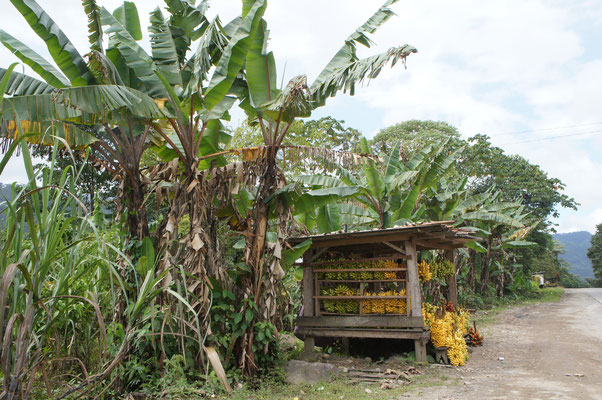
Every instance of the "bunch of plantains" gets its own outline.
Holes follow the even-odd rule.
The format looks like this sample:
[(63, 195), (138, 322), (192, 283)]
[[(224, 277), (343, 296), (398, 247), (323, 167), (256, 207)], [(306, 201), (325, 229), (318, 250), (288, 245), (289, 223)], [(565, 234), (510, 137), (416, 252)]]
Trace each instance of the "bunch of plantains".
[[(363, 301), (362, 310), (363, 314), (405, 314), (407, 310), (407, 304), (406, 299), (371, 299)], [(374, 293), (367, 292), (366, 295), (375, 297), (384, 296), (404, 296), (407, 290), (403, 289), (400, 291), (396, 291), (392, 290)]]
[(468, 358), (468, 354), (465, 337), (470, 326), (470, 314), (465, 310), (459, 309), (454, 312), (447, 311), (444, 306), (440, 307), (435, 306), (429, 303), (424, 303), (422, 311), (426, 323), (430, 328), (432, 344), (436, 347), (446, 347), (448, 359), (453, 366), (463, 366)]
[[(325, 300), (323, 301), (325, 311), (329, 313), (348, 314), (355, 314), (359, 313), (359, 301), (351, 299), (349, 300)], [(325, 287), (321, 289), (321, 295), (330, 296), (353, 296), (359, 294), (359, 290), (350, 288), (349, 286), (340, 284), (334, 287)]]
[[(382, 271), (370, 271), (370, 269), (383, 269), (400, 268), (399, 264), (393, 260), (384, 260), (357, 262), (350, 263), (348, 262), (334, 263), (337, 261), (345, 261), (343, 260), (328, 260), (326, 261), (334, 262), (319, 268), (324, 269), (332, 270), (332, 272), (321, 273), (318, 279), (333, 280), (391, 280), (398, 279), (398, 271), (392, 271), (386, 272)], [(336, 270), (342, 270), (343, 269), (361, 269), (364, 271), (350, 272), (340, 272)]]

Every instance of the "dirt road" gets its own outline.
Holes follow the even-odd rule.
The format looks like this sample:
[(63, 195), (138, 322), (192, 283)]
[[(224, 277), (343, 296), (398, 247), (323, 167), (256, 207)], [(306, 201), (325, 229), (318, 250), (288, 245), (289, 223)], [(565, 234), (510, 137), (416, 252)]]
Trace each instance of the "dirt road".
[(573, 289), (567, 290), (561, 301), (554, 303), (542, 303), (513, 308), (502, 312), (496, 323), (483, 329), (486, 335), (486, 345), (473, 351), (467, 365), (462, 368), (429, 367), (442, 369), (439, 376), (457, 384), (430, 386), (412, 389), (401, 397), (428, 399), (602, 399), (602, 289)]

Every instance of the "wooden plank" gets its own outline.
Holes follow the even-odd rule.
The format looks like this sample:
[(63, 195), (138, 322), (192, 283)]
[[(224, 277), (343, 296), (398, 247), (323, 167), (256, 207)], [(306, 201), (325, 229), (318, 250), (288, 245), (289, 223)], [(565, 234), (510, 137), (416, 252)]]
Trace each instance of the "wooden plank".
[[(320, 293), (320, 285), (318, 281), (318, 275), (314, 273), (314, 282), (315, 294), (319, 295)], [(320, 314), (320, 308), (321, 304), (320, 301), (315, 301), (314, 299), (314, 315), (319, 316)]]
[(312, 256), (311, 251), (306, 251), (303, 257), (303, 261), (308, 263), (303, 265), (303, 316), (314, 316), (314, 301), (313, 297), (314, 293), (314, 284), (312, 267), (309, 264)]
[(297, 332), (316, 337), (344, 337), (367, 338), (403, 339), (424, 339), (430, 337), (430, 332), (421, 330), (414, 328), (413, 330), (409, 329), (401, 330), (403, 329), (347, 329), (325, 328), (317, 328), (299, 327)]
[(297, 317), (296, 326), (313, 327), (329, 327), (352, 328), (367, 328), (371, 327), (390, 328), (422, 328), (425, 326), (423, 317), (407, 317), (400, 315), (358, 315), (354, 316), (345, 316)]
[(459, 305), (458, 301), (457, 282), (457, 277), (456, 273), (457, 273), (454, 261), (454, 250), (449, 250), (445, 252), (445, 258), (453, 263), (454, 263), (454, 274), (449, 278), (448, 285), (448, 301), (452, 302), (452, 303), (457, 309)]
[(318, 280), (318, 282), (323, 283), (374, 283), (378, 283), (399, 282), (404, 282), (407, 280), (403, 279), (386, 279), (382, 280)]
[(388, 241), (384, 241), (383, 243), (392, 249), (406, 256), (406, 257), (410, 257), (406, 254), (405, 250), (398, 246)]
[(419, 363), (427, 363), (426, 341), (419, 339), (414, 340), (415, 346), (415, 353), (416, 361)]
[(313, 269), (314, 274), (315, 273), (339, 272), (387, 272), (406, 271), (408, 268), (401, 267), (399, 268), (360, 268), (338, 269)]
[(315, 266), (329, 265), (333, 265), (349, 263), (357, 263), (375, 261), (397, 260), (402, 259), (407, 259), (407, 256), (401, 254), (393, 256), (373, 257), (365, 258), (349, 259), (333, 261), (310, 262), (310, 265)]
[(419, 280), (416, 253), (416, 247), (412, 241), (406, 241), (405, 244), (406, 253), (412, 257), (408, 262), (407, 268), (408, 286), (405, 290), (409, 290), (411, 309), (411, 316), (421, 316), (422, 312), (421, 295), (422, 295)]
[[(359, 290), (360, 290), (359, 294), (360, 296), (364, 296), (365, 294), (365, 286), (364, 282), (361, 282), (360, 285)], [(364, 301), (362, 300), (360, 300), (359, 305), (359, 314), (362, 315), (363, 313), (363, 305)]]
[(367, 300), (365, 299), (372, 300), (378, 300), (401, 299), (405, 299), (409, 297), (406, 295), (384, 296), (361, 296), (357, 295), (351, 296), (335, 296), (317, 295), (312, 297), (315, 299), (322, 300)]
[(406, 233), (400, 234), (382, 233), (377, 236), (365, 237), (356, 237), (338, 238), (334, 238), (329, 240), (317, 241), (312, 242), (312, 248), (332, 247), (336, 247), (349, 245), (360, 244), (381, 243), (385, 241), (401, 241), (410, 239), (411, 235)]

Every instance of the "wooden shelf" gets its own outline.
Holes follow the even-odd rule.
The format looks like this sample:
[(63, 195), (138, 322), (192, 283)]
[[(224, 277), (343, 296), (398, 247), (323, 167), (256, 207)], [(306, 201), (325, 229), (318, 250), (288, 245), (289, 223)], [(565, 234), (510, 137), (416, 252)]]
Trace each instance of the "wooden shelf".
[(322, 261), (320, 262), (302, 263), (298, 265), (313, 266), (334, 265), (338, 264), (355, 263), (367, 262), (371, 261), (392, 260), (398, 260), (409, 259), (409, 256), (405, 255), (397, 255), (393, 256), (366, 258), (351, 259), (334, 261)]
[[(337, 313), (321, 312), (321, 316), (354, 316), (363, 318), (366, 317), (392, 316), (398, 316), (407, 317), (407, 313), (400, 314), (398, 313), (393, 313), (379, 314), (373, 313), (367, 314), (365, 313), (360, 315), (359, 313), (351, 314), (346, 313), (346, 314)], [(308, 318), (320, 318), (319, 316), (317, 317), (305, 317)], [(381, 325), (385, 325), (382, 322)]]
[(345, 279), (339, 280), (331, 280), (325, 279), (327, 280), (317, 280), (317, 282), (322, 283), (335, 283), (339, 282), (344, 283), (384, 283), (389, 282), (393, 283), (398, 282), (406, 282), (406, 280), (404, 279), (398, 279), (370, 280), (343, 280)]
[(344, 296), (332, 296), (321, 295), (317, 296), (313, 296), (314, 299), (325, 300), (377, 300), (400, 299), (406, 299), (410, 296), (405, 295), (391, 296), (368, 296), (364, 295)]
[(314, 269), (313, 272), (316, 273), (330, 273), (351, 272), (388, 272), (407, 271), (407, 268), (354, 268), (352, 269)]

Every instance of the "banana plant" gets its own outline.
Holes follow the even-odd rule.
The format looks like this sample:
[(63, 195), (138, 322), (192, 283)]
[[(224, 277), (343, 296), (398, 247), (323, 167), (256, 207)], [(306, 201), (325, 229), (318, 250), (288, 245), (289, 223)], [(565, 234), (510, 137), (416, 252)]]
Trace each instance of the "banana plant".
[[(252, 272), (246, 278), (247, 286), (251, 289), (245, 296), (254, 298), (258, 303), (264, 318), (271, 319), (275, 312), (275, 304), (269, 300), (275, 298), (273, 291), (276, 286), (263, 274), (268, 270), (263, 261), (267, 251), (266, 240), (269, 223), (270, 209), (279, 210), (280, 228), (287, 225), (281, 220), (288, 215), (284, 205), (275, 193), (287, 184), (284, 175), (278, 164), (278, 153), (291, 125), (296, 118), (310, 116), (313, 110), (326, 104), (327, 99), (342, 91), (354, 95), (355, 85), (367, 79), (375, 78), (387, 64), (394, 65), (416, 51), (414, 47), (407, 45), (393, 48), (384, 53), (362, 59), (357, 56), (357, 48), (359, 44), (369, 47), (373, 44), (368, 37), (394, 14), (389, 7), (398, 0), (388, 0), (361, 26), (346, 38), (343, 45), (326, 65), (313, 83), (308, 84), (306, 75), (295, 76), (283, 87), (278, 86), (275, 55), (267, 49), (269, 34), (266, 21), (261, 18), (256, 29), (252, 31), (250, 47), (245, 59), (244, 81), (237, 96), (251, 123), (259, 125), (264, 143), (264, 150), (253, 161), (261, 165), (261, 173), (258, 179), (258, 190), (246, 241), (244, 260)], [(238, 353), (246, 355), (240, 365), (244, 372), (251, 373), (258, 367), (254, 364), (252, 330), (247, 330), (239, 342)], [(265, 5), (265, 0), (243, 0), (243, 16), (258, 6)], [(283, 241), (287, 233), (281, 229), (277, 232), (279, 241)], [(271, 286), (266, 290), (262, 291), (265, 282)]]
[[(12, 0), (13, 4), (24, 16), (36, 33), (45, 41), (58, 69), (8, 33), (0, 31), (0, 41), (41, 77), (45, 82), (21, 74), (12, 76), (9, 86), (11, 95), (21, 97), (13, 105), (29, 123), (25, 127), (41, 135), (48, 130), (69, 142), (72, 147), (92, 146), (97, 163), (121, 179), (123, 198), (127, 208), (128, 224), (131, 235), (140, 239), (149, 234), (144, 205), (144, 180), (139, 171), (140, 160), (145, 148), (154, 143), (159, 158), (167, 161), (177, 157), (188, 172), (226, 163), (223, 157), (202, 158), (219, 149), (229, 138), (220, 122), (234, 102), (234, 98), (227, 95), (240, 71), (249, 42), (249, 28), (258, 21), (254, 14), (263, 10), (258, 6), (244, 23), (222, 27), (219, 19), (209, 20), (205, 15), (207, 1), (198, 5), (184, 0), (166, 1), (169, 18), (165, 18), (158, 8), (151, 13), (151, 55), (141, 45), (142, 34), (136, 4), (127, 1), (112, 13), (101, 7), (93, 0), (83, 2), (88, 19), (90, 50), (87, 63), (60, 29), (34, 0)], [(109, 36), (107, 49), (103, 48), (103, 36)], [(10, 133), (11, 123), (6, 122), (5, 137)], [(189, 55), (189, 49), (194, 43), (198, 47)], [(213, 66), (216, 73), (207, 76)], [(10, 113), (2, 119), (10, 121)]]
[[(341, 229), (341, 225), (349, 225), (361, 228), (374, 227), (385, 228), (421, 220), (425, 211), (425, 205), (420, 202), (426, 192), (433, 189), (453, 167), (463, 149), (459, 149), (449, 155), (443, 151), (444, 145), (438, 144), (424, 148), (404, 164), (400, 159), (398, 143), (381, 165), (369, 159), (358, 174), (337, 166), (334, 176), (309, 175), (299, 177), (298, 181), (314, 189), (321, 188), (355, 189), (357, 192), (350, 201), (337, 207), (333, 203), (318, 209), (317, 215), (312, 209), (300, 217), (307, 223), (317, 220), (319, 222), (329, 215), (328, 223), (318, 223), (318, 230), (326, 232)], [(364, 142), (364, 151), (369, 150)]]

